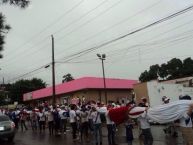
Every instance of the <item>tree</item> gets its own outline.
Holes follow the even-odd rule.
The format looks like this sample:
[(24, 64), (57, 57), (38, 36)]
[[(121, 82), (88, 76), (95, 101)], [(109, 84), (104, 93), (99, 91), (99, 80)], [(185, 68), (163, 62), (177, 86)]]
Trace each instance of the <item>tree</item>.
[(167, 68), (168, 74), (171, 76), (168, 76), (169, 81), (171, 79), (175, 79), (179, 78), (183, 76), (182, 73), (183, 67), (183, 63), (180, 59), (174, 58), (170, 60), (167, 64), (168, 67)]
[(166, 63), (165, 63), (163, 64), (159, 67), (158, 76), (159, 74), (159, 76), (162, 80), (166, 80), (169, 74), (168, 73), (168, 67)]
[(158, 64), (150, 66), (149, 75), (150, 79), (153, 80), (158, 79), (158, 77), (159, 65)]
[(11, 98), (12, 102), (15, 102), (16, 101), (20, 103), (22, 102), (22, 98), (24, 93), (26, 93), (46, 87), (46, 83), (42, 80), (37, 78), (34, 78), (30, 80), (23, 80), (23, 79), (16, 82), (12, 84), (7, 85), (7, 90), (9, 93), (9, 97)]
[(147, 70), (146, 70), (142, 73), (141, 74), (139, 78), (140, 81), (143, 82), (150, 81), (151, 80), (149, 74)]
[(164, 63), (159, 66), (158, 64), (150, 66), (149, 71), (146, 70), (146, 71), (140, 74), (139, 80), (142, 82), (144, 82), (157, 79), (162, 80), (167, 80), (176, 79), (178, 78), (192, 76), (193, 74), (193, 60), (189, 57), (182, 61), (180, 59), (176, 58), (171, 59), (171, 60), (166, 63)]
[(1, 3), (5, 3), (5, 4), (9, 3), (10, 5), (19, 6), (21, 8), (26, 8), (29, 4), (29, 0), (1, 0)]
[[(11, 28), (10, 25), (6, 24), (5, 17), (1, 12), (0, 14), (0, 53), (3, 49), (3, 48), (5, 41), (5, 37), (8, 32)], [(28, 6), (29, 5), (29, 1), (27, 0), (0, 0), (0, 4), (5, 4), (9, 3), (11, 5), (17, 6), (21, 8), (24, 8)], [(1, 53), (0, 56), (1, 59), (3, 57)]]
[(5, 105), (7, 105), (9, 100), (8, 99), (8, 93), (6, 91), (2, 90), (0, 90), (0, 106)]
[[(3, 49), (3, 46), (5, 42), (4, 40), (5, 38), (5, 34), (9, 31), (11, 27), (10, 26), (6, 24), (5, 20), (5, 16), (1, 13), (0, 14), (0, 51), (4, 50)], [(2, 56), (0, 53), (0, 58), (2, 58)]]
[(183, 68), (182, 72), (184, 76), (189, 76), (193, 75), (193, 60), (189, 57), (190, 58), (186, 58), (183, 62)]
[(63, 78), (62, 83), (67, 82), (74, 80), (73, 76), (69, 73), (63, 76)]

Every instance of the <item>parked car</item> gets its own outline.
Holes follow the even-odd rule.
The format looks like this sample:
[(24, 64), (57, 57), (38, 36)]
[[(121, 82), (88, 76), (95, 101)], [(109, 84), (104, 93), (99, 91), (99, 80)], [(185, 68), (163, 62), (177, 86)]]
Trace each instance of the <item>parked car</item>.
[(6, 139), (5, 138), (9, 140), (7, 141), (13, 141), (15, 134), (15, 126), (14, 122), (12, 122), (8, 116), (4, 115), (0, 115), (0, 138)]

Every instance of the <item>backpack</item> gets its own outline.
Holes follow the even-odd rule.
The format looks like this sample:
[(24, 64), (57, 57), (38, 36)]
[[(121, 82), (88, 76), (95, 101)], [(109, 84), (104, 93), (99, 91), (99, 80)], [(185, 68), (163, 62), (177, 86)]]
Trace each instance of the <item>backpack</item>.
[(16, 119), (16, 115), (15, 112), (12, 112), (11, 117), (12, 120), (15, 120)]
[(101, 122), (104, 123), (106, 123), (106, 118), (105, 113), (100, 113)]
[(63, 114), (62, 115), (67, 118), (68, 116), (69, 118), (69, 112), (67, 111), (68, 112), (63, 112)]

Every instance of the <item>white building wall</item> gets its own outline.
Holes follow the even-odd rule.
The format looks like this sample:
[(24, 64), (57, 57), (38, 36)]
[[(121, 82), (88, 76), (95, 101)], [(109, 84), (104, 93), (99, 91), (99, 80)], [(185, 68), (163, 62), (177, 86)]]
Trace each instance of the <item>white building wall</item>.
[(183, 95), (187, 95), (191, 96), (192, 100), (193, 98), (193, 87), (184, 87), (183, 91)]
[(153, 82), (148, 82), (147, 85), (149, 100), (149, 102), (151, 107), (156, 106), (162, 104), (162, 97), (165, 96), (169, 97), (170, 99), (170, 101), (174, 101), (179, 100), (179, 96), (182, 95), (191, 95), (189, 96), (193, 97), (193, 88), (184, 88), (183, 85), (179, 84), (169, 84), (159, 83), (156, 81), (151, 81)]

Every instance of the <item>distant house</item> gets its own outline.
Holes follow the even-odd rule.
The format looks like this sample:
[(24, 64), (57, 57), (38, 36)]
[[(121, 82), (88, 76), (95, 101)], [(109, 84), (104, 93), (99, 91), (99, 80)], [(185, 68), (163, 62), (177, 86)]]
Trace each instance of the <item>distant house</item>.
[[(76, 79), (72, 81), (56, 85), (56, 101), (58, 104), (62, 104), (66, 102), (71, 103), (71, 102), (74, 98), (78, 98), (81, 100), (89, 101), (90, 100), (105, 102), (105, 93), (104, 89), (103, 78), (91, 77), (85, 77), (77, 79)], [(117, 101), (131, 99), (132, 94), (133, 90), (133, 85), (137, 83), (137, 81), (135, 80), (120, 79), (106, 78), (106, 84), (107, 100), (110, 101)], [(23, 100), (24, 102), (36, 104), (40, 102), (47, 101), (52, 104), (52, 87), (47, 87), (49, 88), (45, 88), (31, 92), (24, 94), (23, 95)]]
[(191, 78), (182, 78), (180, 79), (172, 80), (159, 82), (157, 81), (152, 81), (141, 83), (135, 84), (134, 87), (134, 91), (137, 104), (138, 103), (140, 103), (142, 98), (145, 97), (150, 105), (150, 106), (154, 106), (162, 104), (162, 97), (165, 96), (169, 97), (170, 99), (170, 101), (174, 101), (179, 100), (179, 96), (188, 95), (193, 98), (193, 87), (191, 87), (190, 82), (193, 79)]

